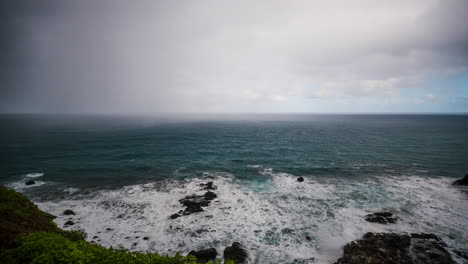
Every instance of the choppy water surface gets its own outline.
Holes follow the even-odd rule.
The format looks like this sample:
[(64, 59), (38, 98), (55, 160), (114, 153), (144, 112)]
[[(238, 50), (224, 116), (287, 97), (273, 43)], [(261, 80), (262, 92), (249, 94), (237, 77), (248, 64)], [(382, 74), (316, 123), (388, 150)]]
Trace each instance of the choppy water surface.
[[(465, 250), (468, 246), (468, 190), (450, 185), (455, 178), (460, 178), (468, 171), (468, 116), (417, 116), (263, 115), (238, 117), (226, 116), (213, 116), (206, 118), (180, 119), (103, 117), (5, 116), (1, 118), (5, 128), (1, 133), (1, 182), (13, 187), (31, 197), (41, 208), (58, 216), (56, 221), (61, 227), (70, 217), (76, 224), (71, 228), (83, 228), (88, 234), (88, 239), (106, 246), (121, 245), (131, 250), (150, 251), (173, 254), (177, 251), (187, 252), (193, 249), (215, 247), (220, 252), (234, 241), (239, 241), (251, 250), (256, 263), (330, 263), (340, 256), (344, 244), (360, 237), (367, 232), (429, 232), (441, 236), (451, 249)], [(184, 208), (177, 201), (188, 195), (203, 193), (199, 184), (214, 180), (218, 197), (203, 212), (170, 220), (169, 216)], [(365, 214), (383, 210), (394, 212), (401, 220), (395, 225), (372, 224), (363, 220)], [(62, 216), (64, 209), (72, 209), (78, 215)], [(34, 180), (36, 185), (24, 186), (26, 180)], [(295, 181), (299, 175), (306, 179), (301, 183)]]

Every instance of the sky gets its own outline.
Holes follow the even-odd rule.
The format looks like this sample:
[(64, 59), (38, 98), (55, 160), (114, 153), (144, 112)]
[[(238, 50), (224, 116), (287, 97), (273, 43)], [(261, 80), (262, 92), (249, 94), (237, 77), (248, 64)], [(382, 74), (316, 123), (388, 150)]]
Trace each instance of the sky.
[(225, 1), (221, 0), (141, 0), (137, 1), (119, 0), (1, 0), (0, 8), (0, 112), (41, 113), (230, 113), (297, 112), (332, 113), (468, 113), (468, 0), (357, 0), (353, 1), (317, 0), (292, 1), (258, 0)]

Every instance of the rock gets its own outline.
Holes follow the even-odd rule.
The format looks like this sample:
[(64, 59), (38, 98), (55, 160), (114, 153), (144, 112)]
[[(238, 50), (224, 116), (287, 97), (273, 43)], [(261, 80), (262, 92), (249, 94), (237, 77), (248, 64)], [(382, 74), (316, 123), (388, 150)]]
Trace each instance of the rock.
[(415, 238), (428, 239), (433, 239), (437, 241), (440, 241), (440, 238), (437, 236), (433, 234), (421, 233), (417, 234), (419, 233), (411, 233), (411, 238)]
[(66, 227), (71, 226), (75, 224), (74, 222), (69, 220), (70, 221), (66, 221), (64, 225), (64, 227)]
[(468, 184), (468, 173), (463, 179), (455, 180), (457, 181), (453, 182), (453, 185), (462, 185), (467, 186)]
[(455, 253), (459, 256), (465, 259), (466, 260), (468, 260), (468, 252), (464, 252), (459, 250), (454, 250)]
[(392, 223), (396, 223), (398, 219), (397, 217), (393, 216), (393, 214), (388, 212), (377, 212), (375, 213), (366, 215), (365, 218), (366, 221), (374, 223), (387, 224)]
[(93, 239), (97, 239), (99, 237), (97, 236), (93, 236)]
[(200, 186), (204, 188), (201, 189), (206, 190), (216, 190), (217, 188), (217, 186), (212, 183), (214, 182), (208, 182), (206, 183), (201, 183)]
[(209, 200), (213, 200), (213, 199), (217, 198), (217, 195), (213, 192), (209, 191), (205, 193), (204, 196), (205, 198)]
[(143, 240), (149, 240), (149, 237), (143, 237)]
[(183, 212), (184, 215), (188, 215), (190, 214), (204, 211), (200, 205), (196, 204), (191, 204), (193, 205), (187, 206), (187, 207)]
[(69, 211), (68, 209), (64, 211), (63, 214), (64, 215), (76, 215), (74, 211), (70, 210)]
[(191, 255), (196, 257), (198, 263), (207, 263), (208, 261), (216, 259), (217, 253), (217, 251), (213, 248), (208, 248), (210, 249), (206, 249), (195, 251), (194, 250), (190, 251), (188, 255)]
[(182, 215), (180, 215), (176, 213), (174, 214), (172, 214), (169, 218), (171, 219), (175, 219), (181, 216)]
[(35, 183), (36, 182), (32, 180), (28, 180), (25, 184), (26, 185), (34, 185)]
[(234, 242), (230, 247), (226, 247), (224, 251), (224, 257), (225, 261), (230, 260), (234, 261), (234, 263), (239, 264), (248, 263), (249, 258), (249, 254), (247, 250), (238, 242)]
[(343, 253), (343, 257), (337, 260), (334, 264), (363, 264), (361, 263), (371, 264), (455, 264), (447, 250), (443, 247), (441, 242), (434, 238), (439, 238), (431, 234), (412, 234), (411, 236), (406, 234), (382, 233), (367, 233), (359, 240), (348, 243), (344, 248)]
[(304, 180), (304, 178), (302, 177), (298, 177), (297, 180), (299, 182), (303, 182)]
[(307, 240), (311, 240), (311, 237), (309, 236), (305, 236), (306, 241)]
[(113, 231), (113, 229), (111, 228), (106, 228), (106, 231)]
[(182, 205), (186, 207), (186, 209), (176, 214), (171, 215), (170, 218), (173, 219), (177, 218), (183, 215), (190, 215), (190, 214), (204, 211), (202, 207), (210, 206), (211, 200), (215, 199), (217, 196), (216, 194), (210, 191), (209, 191), (204, 194), (205, 195), (198, 196), (196, 195), (188, 196), (184, 198), (179, 200), (179, 201)]

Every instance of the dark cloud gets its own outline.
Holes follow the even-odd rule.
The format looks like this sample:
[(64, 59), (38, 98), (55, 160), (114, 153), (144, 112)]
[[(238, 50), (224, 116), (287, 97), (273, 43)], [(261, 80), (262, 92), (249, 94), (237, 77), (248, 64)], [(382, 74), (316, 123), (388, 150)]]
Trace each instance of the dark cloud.
[[(273, 111), (297, 98), (325, 100), (374, 95), (393, 96), (433, 76), (458, 73), (466, 70), (468, 63), (468, 24), (465, 17), (468, 1), (461, 0), (355, 1), (249, 1), (115, 1), (1, 0), (0, 80), (2, 85), (0, 95), (0, 111), (53, 112), (152, 112)], [(311, 85), (318, 88), (311, 91), (300, 89)]]

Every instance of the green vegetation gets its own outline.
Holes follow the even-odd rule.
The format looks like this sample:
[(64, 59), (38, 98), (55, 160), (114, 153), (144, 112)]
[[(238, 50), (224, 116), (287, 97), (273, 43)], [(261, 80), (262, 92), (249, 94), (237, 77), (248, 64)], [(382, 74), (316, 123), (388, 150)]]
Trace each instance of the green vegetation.
[(83, 231), (67, 231), (60, 229), (52, 220), (56, 217), (42, 211), (25, 196), (13, 190), (0, 185), (0, 263), (20, 263), (51, 264), (55, 263), (100, 264), (128, 263), (135, 264), (193, 264), (197, 263), (195, 257), (177, 255), (173, 257), (163, 256), (153, 253), (130, 252), (124, 249), (106, 248), (97, 244), (85, 241), (86, 235)]

